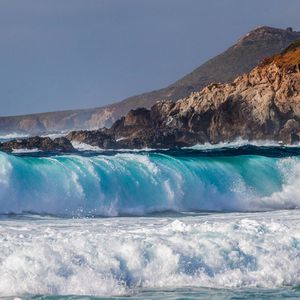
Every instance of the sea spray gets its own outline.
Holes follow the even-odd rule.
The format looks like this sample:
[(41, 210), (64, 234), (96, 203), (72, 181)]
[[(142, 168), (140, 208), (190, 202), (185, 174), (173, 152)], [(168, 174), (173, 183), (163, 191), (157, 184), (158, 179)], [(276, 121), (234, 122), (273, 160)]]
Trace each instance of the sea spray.
[(181, 212), (186, 211), (252, 211), (297, 208), (300, 206), (300, 162), (298, 157), (288, 157), (280, 158), (255, 155), (223, 156), (210, 157), (200, 156), (173, 156), (161, 153), (154, 153), (121, 153), (114, 155), (103, 155), (97, 154), (90, 156), (73, 155), (36, 157), (32, 156), (22, 157), (0, 153), (0, 213), (20, 213), (24, 212), (41, 213), (70, 216), (84, 216), (95, 215), (114, 216), (127, 214), (141, 215), (169, 210)]
[(270, 213), (219, 214), (176, 219), (163, 217), (149, 218), (124, 218), (70, 219), (42, 218), (23, 220), (10, 219), (1, 221), (0, 232), (0, 261), (1, 265), (0, 288), (0, 296), (27, 295), (131, 295), (141, 290), (192, 287), (231, 288), (243, 289), (248, 288), (280, 288), (300, 285), (300, 216), (299, 211), (278, 211)]

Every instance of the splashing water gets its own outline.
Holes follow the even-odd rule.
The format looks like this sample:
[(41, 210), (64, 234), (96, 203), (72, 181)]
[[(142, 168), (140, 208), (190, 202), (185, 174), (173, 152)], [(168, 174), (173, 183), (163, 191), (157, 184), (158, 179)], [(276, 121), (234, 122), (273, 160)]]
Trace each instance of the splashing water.
[(298, 208), (300, 204), (300, 162), (298, 157), (276, 158), (253, 155), (217, 157), (173, 157), (165, 154), (149, 153), (121, 153), (113, 156), (97, 155), (88, 157), (76, 155), (41, 157), (19, 157), (0, 153), (0, 213), (17, 213), (28, 212), (75, 216), (82, 215), (100, 215), (113, 216), (125, 214), (141, 215), (149, 213), (170, 210), (179, 212), (204, 210), (215, 211), (253, 211)]
[[(251, 154), (241, 155), (240, 150), (229, 150), (223, 151), (212, 149), (211, 152), (150, 152), (76, 154), (59, 156), (44, 154), (11, 155), (0, 153), (0, 227), (0, 297), (14, 297), (42, 299), (79, 299), (80, 295), (90, 295), (100, 297), (130, 296), (134, 299), (174, 299), (178, 298), (195, 299), (243, 299), (299, 297), (300, 273), (300, 164), (298, 153), (278, 155), (278, 151), (263, 149), (265, 155)], [(94, 216), (125, 216), (131, 217), (98, 218), (84, 218)]]

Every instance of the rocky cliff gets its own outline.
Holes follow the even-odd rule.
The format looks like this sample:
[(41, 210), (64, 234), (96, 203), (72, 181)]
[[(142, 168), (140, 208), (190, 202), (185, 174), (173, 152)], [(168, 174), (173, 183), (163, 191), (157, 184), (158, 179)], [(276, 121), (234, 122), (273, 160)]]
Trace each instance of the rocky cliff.
[(280, 54), (266, 59), (249, 73), (239, 76), (231, 83), (213, 83), (198, 92), (193, 92), (187, 97), (175, 102), (169, 100), (159, 102), (152, 106), (150, 110), (143, 108), (132, 110), (124, 117), (114, 123), (111, 129), (104, 129), (92, 132), (79, 131), (70, 133), (68, 139), (86, 143), (104, 148), (164, 148), (186, 146), (207, 142), (216, 143), (227, 141), (232, 141), (238, 138), (250, 140), (273, 140), (287, 144), (299, 143), (300, 139), (300, 41), (293, 44)]
[(8, 151), (26, 147), (59, 151), (73, 151), (70, 143), (75, 141), (107, 149), (132, 148), (169, 148), (187, 146), (208, 142), (213, 143), (232, 141), (238, 138), (250, 140), (271, 140), (289, 144), (298, 143), (300, 139), (300, 40), (292, 44), (280, 54), (265, 59), (249, 73), (239, 76), (231, 83), (212, 83), (200, 91), (191, 93), (189, 96), (175, 102), (168, 100), (158, 102), (149, 109), (143, 108), (132, 110), (114, 123), (110, 129), (104, 128), (92, 131), (73, 131), (64, 138), (57, 139), (52, 142), (49, 138), (32, 138), (7, 142), (0, 145), (0, 150)]
[(105, 126), (109, 126), (116, 120), (127, 113), (131, 109), (142, 107), (150, 108), (155, 102), (163, 100), (170, 100), (175, 101), (181, 98), (188, 96), (191, 92), (200, 90), (205, 86), (213, 82), (231, 82), (235, 77), (248, 72), (260, 61), (266, 57), (280, 52), (284, 49), (292, 42), (300, 38), (300, 32), (296, 32), (289, 28), (285, 30), (268, 27), (259, 27), (250, 32), (239, 40), (238, 42), (223, 53), (205, 63), (186, 76), (166, 88), (148, 93), (132, 97), (120, 102), (107, 107), (84, 110), (78, 110), (47, 113), (13, 117), (0, 117), (0, 132), (24, 132), (32, 134), (77, 129), (99, 128)]

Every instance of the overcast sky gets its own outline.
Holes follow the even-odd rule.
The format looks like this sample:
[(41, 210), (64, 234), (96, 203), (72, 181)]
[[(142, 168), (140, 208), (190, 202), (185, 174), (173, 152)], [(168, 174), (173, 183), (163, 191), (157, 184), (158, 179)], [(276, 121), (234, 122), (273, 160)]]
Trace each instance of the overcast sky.
[(241, 36), (257, 26), (266, 25), (282, 28), (291, 27), (300, 31), (300, 0), (253, 0), (249, 1), (235, 0), (0, 0), (0, 115), (10, 115), (79, 108), (96, 107), (121, 100), (129, 96), (166, 86), (217, 54), (225, 50)]

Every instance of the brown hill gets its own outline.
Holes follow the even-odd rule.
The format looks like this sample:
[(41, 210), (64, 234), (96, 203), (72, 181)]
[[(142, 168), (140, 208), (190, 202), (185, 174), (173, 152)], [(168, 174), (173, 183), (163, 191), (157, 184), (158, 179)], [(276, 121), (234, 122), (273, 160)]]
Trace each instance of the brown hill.
[(66, 138), (57, 139), (53, 141), (48, 138), (37, 138), (20, 139), (0, 144), (0, 150), (9, 151), (25, 147), (61, 151), (72, 151), (70, 140), (104, 148), (169, 148), (193, 145), (206, 142), (215, 143), (232, 141), (238, 138), (250, 140), (272, 140), (288, 144), (299, 143), (300, 139), (300, 40), (295, 42), (281, 53), (265, 59), (249, 73), (239, 76), (231, 83), (213, 83), (198, 92), (193, 92), (187, 97), (176, 102), (168, 100), (158, 102), (149, 109), (143, 108), (132, 110), (125, 116), (115, 122), (110, 129), (104, 128), (92, 131), (74, 131), (68, 134)]
[(192, 72), (168, 87), (163, 89), (128, 98), (118, 103), (105, 107), (92, 109), (54, 112), (22, 116), (6, 117), (0, 117), (0, 132), (27, 132), (33, 134), (74, 129), (84, 129), (97, 128), (110, 125), (121, 116), (125, 115), (130, 109), (134, 109), (140, 107), (150, 108), (155, 102), (163, 100), (170, 100), (175, 101), (183, 97), (188, 96), (191, 92), (200, 90), (205, 86), (213, 82), (231, 82), (235, 77), (248, 72), (260, 61), (266, 57), (282, 51), (292, 42), (300, 38), (300, 32), (295, 32), (290, 28), (285, 30), (268, 27), (259, 27), (248, 33), (235, 44), (223, 53), (213, 58), (196, 69)]
[(266, 59), (249, 73), (239, 76), (231, 84), (219, 83), (210, 84), (199, 92), (193, 92), (187, 97), (175, 102), (168, 100), (156, 103), (150, 110), (144, 109), (131, 110), (127, 115), (119, 120), (108, 130), (100, 130), (92, 132), (82, 131), (68, 134), (69, 139), (101, 147), (130, 148), (165, 148), (179, 146), (190, 146), (200, 143), (208, 142), (213, 143), (232, 141), (238, 138), (250, 140), (267, 140), (280, 141), (286, 144), (298, 143), (300, 139), (300, 41), (297, 41), (280, 54)]

